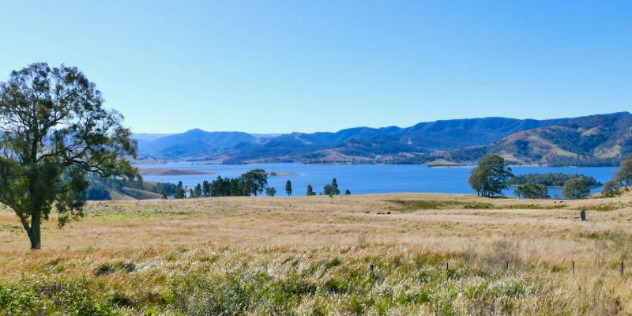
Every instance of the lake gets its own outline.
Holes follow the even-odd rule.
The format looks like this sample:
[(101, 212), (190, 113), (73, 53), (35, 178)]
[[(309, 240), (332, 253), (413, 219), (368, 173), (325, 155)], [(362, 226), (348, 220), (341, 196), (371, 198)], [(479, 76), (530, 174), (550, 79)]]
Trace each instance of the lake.
[[(260, 168), (270, 172), (284, 172), (297, 174), (289, 176), (272, 176), (268, 177), (269, 186), (275, 187), (279, 196), (285, 195), (285, 182), (291, 179), (293, 190), (293, 195), (305, 195), (307, 185), (311, 183), (315, 192), (319, 193), (325, 184), (330, 183), (333, 177), (337, 178), (340, 191), (350, 190), (352, 194), (396, 193), (407, 192), (449, 193), (468, 194), (474, 194), (467, 181), (472, 167), (445, 168), (433, 168), (423, 165), (341, 165), (303, 164), (287, 163), (273, 164), (224, 165), (182, 162), (163, 164), (135, 165), (140, 168), (179, 169), (193, 170), (212, 173), (200, 175), (147, 175), (142, 177), (146, 180), (151, 181), (176, 183), (181, 180), (184, 185), (190, 188), (205, 180), (212, 181), (218, 176), (227, 177), (237, 177), (241, 174), (253, 169)], [(603, 183), (611, 179), (618, 168), (612, 167), (556, 167), (512, 166), (515, 175), (534, 173), (579, 173), (594, 177), (599, 181)], [(561, 196), (561, 188), (549, 188), (549, 193), (552, 197)], [(505, 194), (513, 196), (513, 190), (509, 189)], [(596, 188), (593, 192), (600, 192)]]

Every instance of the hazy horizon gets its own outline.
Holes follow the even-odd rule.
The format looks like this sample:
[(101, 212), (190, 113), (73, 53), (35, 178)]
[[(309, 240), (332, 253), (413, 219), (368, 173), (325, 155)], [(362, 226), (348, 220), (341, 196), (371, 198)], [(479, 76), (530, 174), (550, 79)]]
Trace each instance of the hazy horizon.
[(257, 134), (332, 131), (353, 127), (409, 126), (422, 122), (456, 118), (499, 117), (544, 119), (626, 111), (632, 103), (629, 84), (632, 80), (632, 3), (624, 1), (555, 3), (540, 1), (510, 3), (505, 1), (457, 2), (404, 1), (386, 2), (299, 1), (295, 2), (244, 1), (236, 2), (189, 2), (146, 1), (129, 3), (57, 1), (48, 3), (8, 2), (0, 6), (0, 27), (4, 30), (0, 55), (0, 82), (8, 79), (9, 73), (35, 62), (76, 66), (103, 92), (107, 105), (121, 112), (126, 118), (124, 124), (137, 133), (177, 133), (195, 128), (211, 131), (234, 130)]

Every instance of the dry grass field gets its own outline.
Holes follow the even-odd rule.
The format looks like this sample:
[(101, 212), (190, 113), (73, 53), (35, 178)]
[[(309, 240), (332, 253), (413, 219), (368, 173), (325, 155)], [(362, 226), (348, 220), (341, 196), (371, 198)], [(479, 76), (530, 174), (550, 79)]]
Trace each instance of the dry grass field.
[[(375, 315), (510, 315), (603, 315), (632, 314), (632, 196), (575, 201), (486, 199), (463, 195), (405, 194), (357, 196), (209, 198), (178, 201), (125, 201), (88, 203), (86, 218), (58, 229), (53, 219), (43, 227), (43, 251), (30, 253), (28, 240), (14, 214), (4, 209), (0, 214), (0, 313), (12, 315), (57, 314), (108, 315), (267, 315), (271, 314), (324, 315), (370, 314)], [(588, 222), (578, 221), (580, 208), (588, 209)]]

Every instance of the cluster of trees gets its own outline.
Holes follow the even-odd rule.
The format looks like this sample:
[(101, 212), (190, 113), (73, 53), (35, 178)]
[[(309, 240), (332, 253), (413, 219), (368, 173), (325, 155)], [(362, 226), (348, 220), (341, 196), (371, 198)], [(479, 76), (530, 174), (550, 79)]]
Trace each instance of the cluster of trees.
[[(164, 194), (163, 197), (173, 196), (176, 199), (208, 197), (235, 196), (255, 196), (264, 193), (268, 196), (275, 196), (277, 192), (276, 188), (267, 186), (267, 173), (261, 169), (254, 169), (236, 178), (223, 178), (219, 176), (213, 182), (204, 181), (187, 190), (187, 189), (180, 180), (177, 185), (173, 185), (173, 188), (169, 187), (169, 194)], [(325, 184), (320, 194), (332, 196), (341, 194), (337, 179), (333, 178), (331, 183)], [(285, 193), (289, 196), (293, 194), (292, 182), (288, 179), (285, 184)], [(306, 196), (317, 195), (311, 184), (307, 184)], [(343, 194), (350, 195), (351, 191), (347, 189)]]
[[(106, 182), (88, 181), (91, 175), (122, 182), (112, 182), (123, 188), (123, 184), (142, 183), (142, 179), (127, 158), (136, 158), (137, 144), (130, 139), (131, 131), (122, 125), (123, 117), (117, 112), (104, 107), (101, 92), (76, 67), (50, 67), (45, 63), (36, 63), (18, 71), (11, 72), (9, 80), (0, 84), (0, 203), (14, 211), (29, 239), (33, 250), (41, 249), (41, 221), (49, 219), (53, 208), (57, 211), (58, 224), (61, 229), (70, 219), (82, 217), (86, 198), (107, 199), (110, 191)], [(208, 196), (251, 195), (261, 194), (267, 186), (267, 174), (261, 168), (247, 172), (236, 179), (218, 179), (210, 183), (197, 184), (188, 194), (194, 197)], [(172, 195), (183, 199), (187, 193), (181, 182), (177, 185), (159, 184), (151, 188), (165, 197)], [(292, 192), (291, 184), (288, 180), (285, 191), (289, 196)], [(277, 191), (272, 189), (265, 191), (273, 196)], [(336, 185), (329, 192), (339, 192)]]
[[(276, 194), (276, 189), (267, 191), (267, 173), (262, 169), (253, 169), (236, 178), (223, 178), (219, 176), (212, 182), (205, 181), (201, 184), (198, 184), (189, 190), (189, 198), (209, 197), (230, 196), (248, 196), (262, 194), (265, 190), (268, 195), (272, 195)], [(177, 199), (187, 198), (186, 191), (181, 180), (176, 187), (174, 198)]]
[(566, 183), (568, 181), (572, 179), (581, 178), (585, 180), (591, 187), (597, 187), (601, 185), (594, 177), (590, 177), (582, 174), (574, 174), (552, 173), (545, 173), (543, 174), (531, 174), (519, 175), (515, 176), (509, 180), (508, 184), (512, 186), (517, 186), (526, 184), (531, 183), (536, 184), (540, 184), (549, 187), (563, 187)]
[(539, 183), (528, 182), (524, 184), (518, 185), (515, 188), (515, 193), (518, 197), (528, 199), (544, 199), (549, 198), (548, 190), (547, 186)]
[[(333, 178), (331, 182), (332, 183), (325, 184), (323, 188), (323, 191), (319, 194), (324, 195), (329, 195), (331, 198), (335, 195), (340, 195), (341, 193), (339, 189), (338, 183), (336, 178)], [(308, 196), (312, 196), (316, 195), (311, 184), (308, 184), (306, 194)], [(349, 195), (351, 194), (350, 190), (346, 189), (344, 193), (345, 195)]]
[(336, 178), (333, 178), (331, 183), (330, 184), (326, 184), (323, 188), (323, 194), (331, 196), (340, 194), (340, 189), (339, 191), (337, 180)]
[[(479, 196), (490, 197), (501, 195), (503, 191), (510, 186), (515, 186), (515, 193), (520, 197), (530, 199), (537, 199), (548, 198), (548, 186), (563, 186), (563, 197), (569, 199), (576, 199), (585, 197), (589, 195), (591, 189), (601, 185), (595, 178), (578, 174), (572, 175), (556, 173), (544, 174), (530, 174), (518, 176), (514, 176), (511, 169), (508, 166), (503, 158), (497, 155), (490, 154), (480, 160), (477, 167), (472, 170), (469, 180), (470, 186), (476, 191)], [(624, 166), (626, 162), (624, 162), (618, 176), (619, 182), (623, 182), (626, 174)], [(630, 169), (629, 178), (632, 182), (632, 158), (629, 158)], [(612, 191), (616, 189), (614, 184), (608, 184), (608, 189)]]
[(548, 191), (548, 187), (563, 187), (562, 193), (565, 199), (575, 199), (582, 198), (590, 194), (590, 190), (601, 185), (595, 178), (580, 174), (546, 173), (544, 174), (530, 174), (515, 176), (509, 181), (509, 184), (515, 186), (515, 193), (520, 197), (531, 199), (536, 199), (549, 198)]

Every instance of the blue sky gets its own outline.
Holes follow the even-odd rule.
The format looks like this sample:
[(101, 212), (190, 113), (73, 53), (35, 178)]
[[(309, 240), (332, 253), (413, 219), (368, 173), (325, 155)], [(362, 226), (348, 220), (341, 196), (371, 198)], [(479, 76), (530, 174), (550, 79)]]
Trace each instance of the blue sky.
[(62, 63), (79, 67), (102, 91), (109, 106), (122, 112), (134, 132), (174, 133), (196, 128), (213, 131), (236, 130), (259, 133), (331, 131), (354, 126), (409, 126), (422, 121), (468, 117), (501, 116), (521, 118), (553, 118), (630, 110), (632, 103), (632, 1), (423, 1), (1, 1), (0, 6), (0, 81), (7, 80), (10, 71), (41, 60), (55, 66)]

